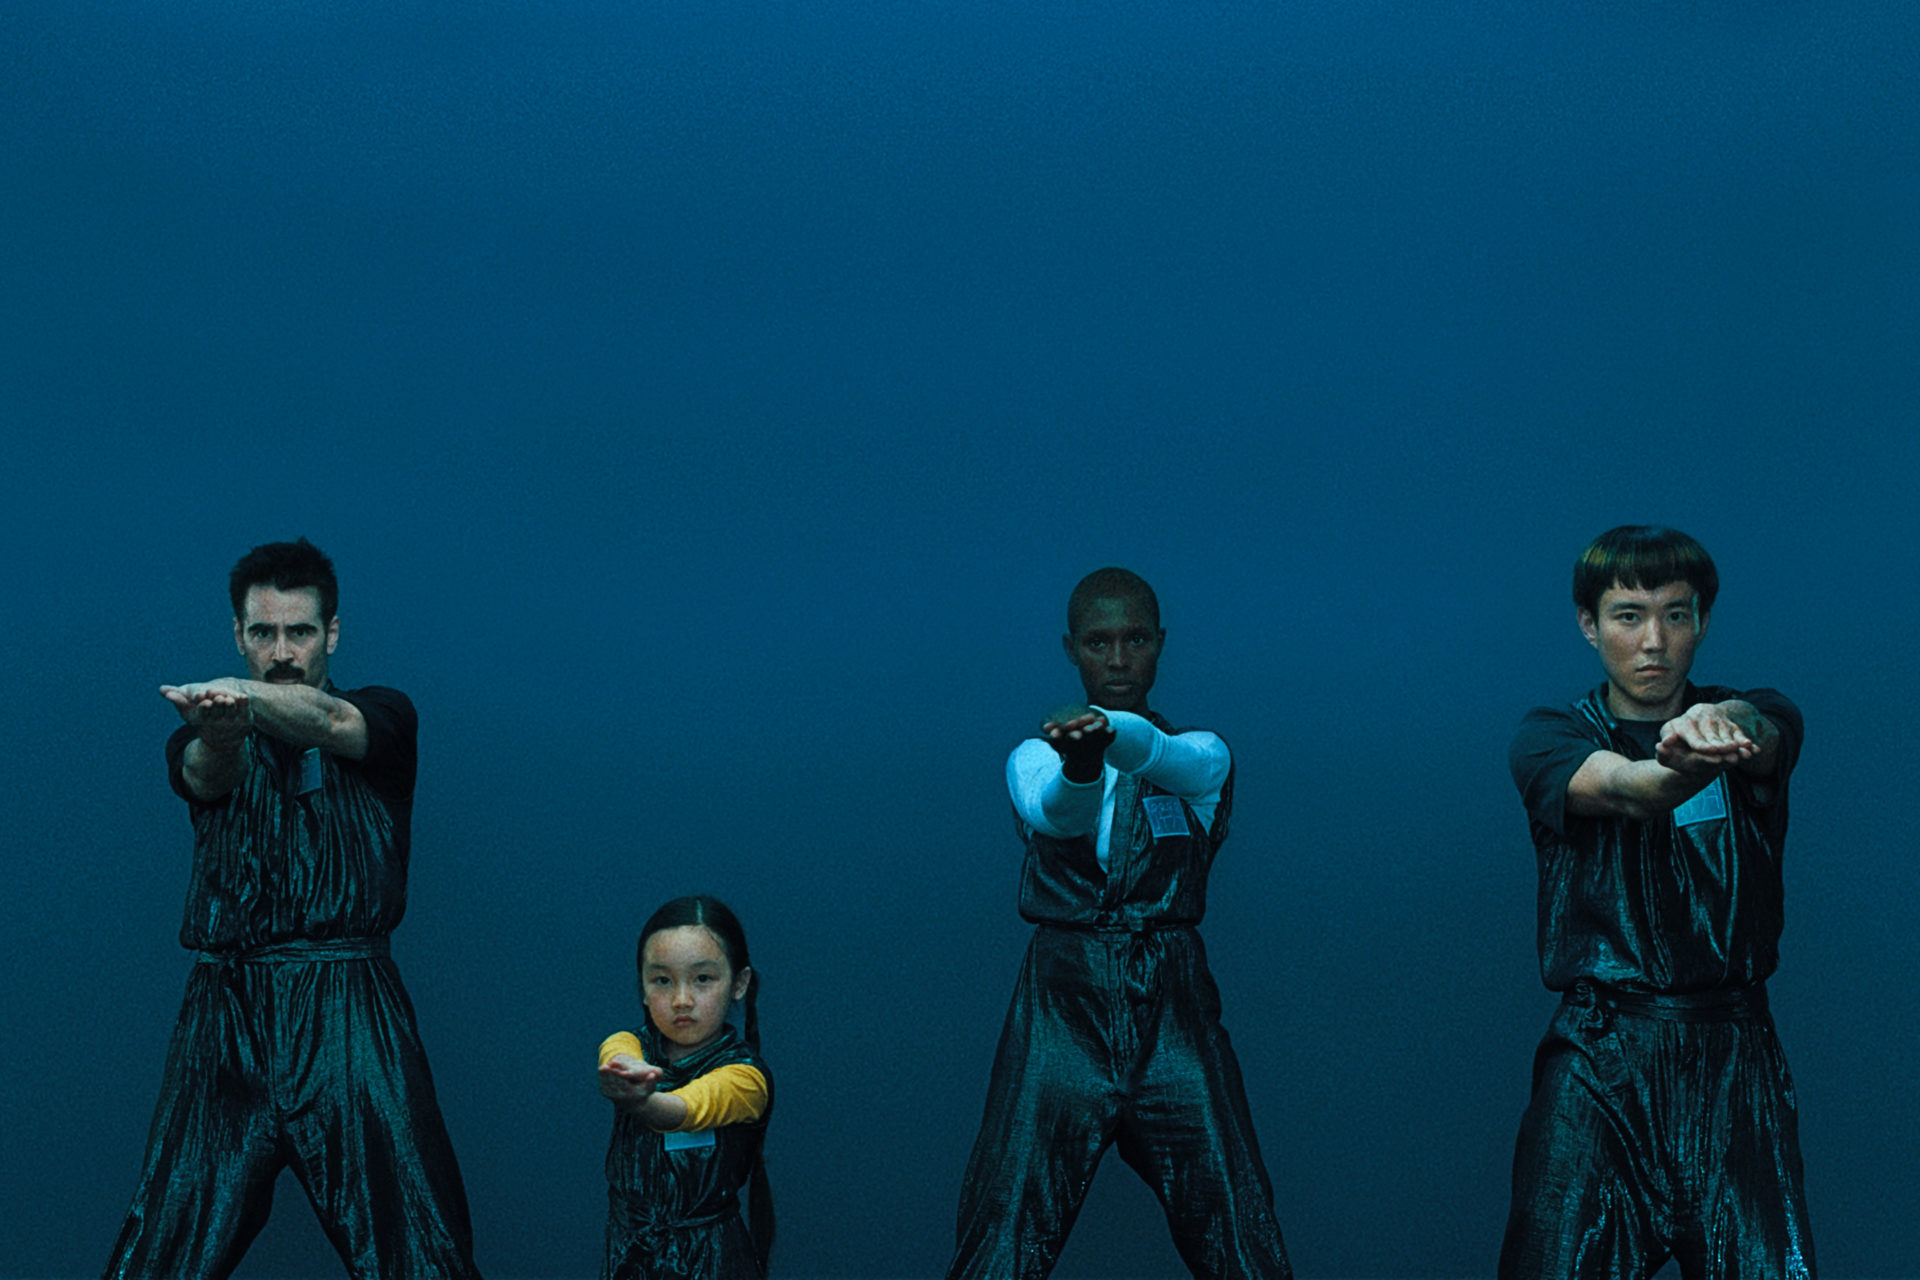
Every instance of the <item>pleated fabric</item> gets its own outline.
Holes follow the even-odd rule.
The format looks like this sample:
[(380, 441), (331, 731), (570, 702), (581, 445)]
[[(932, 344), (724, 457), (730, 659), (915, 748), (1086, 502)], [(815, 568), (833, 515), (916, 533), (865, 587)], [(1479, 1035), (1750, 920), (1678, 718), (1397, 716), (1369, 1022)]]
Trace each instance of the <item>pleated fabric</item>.
[(1092, 837), (1059, 840), (1022, 828), (1028, 847), (1021, 896), (1022, 915), (1036, 923), (997, 1048), (983, 1120), (965, 1173), (950, 1280), (1036, 1280), (1051, 1273), (1103, 1155), (1113, 1146), (1159, 1198), (1179, 1254), (1195, 1276), (1285, 1280), (1291, 1276), (1236, 1057), (1220, 1018), (1220, 1000), (1196, 925), (1204, 911), (1206, 877), (1229, 824), (1231, 778), (1209, 827), (1181, 800), (1182, 829), (1154, 831), (1143, 802), (1160, 790), (1123, 774), (1117, 787), (1107, 870), (1100, 867)]
[(659, 1089), (671, 1092), (722, 1066), (740, 1062), (758, 1069), (768, 1081), (768, 1106), (757, 1121), (711, 1129), (712, 1145), (669, 1147), (670, 1137), (618, 1109), (606, 1162), (609, 1207), (602, 1280), (760, 1280), (763, 1275), (742, 1210), (742, 1192), (759, 1158), (772, 1108), (772, 1076), (765, 1063), (728, 1028), (699, 1052), (669, 1063), (663, 1038), (650, 1025), (638, 1031), (646, 1061), (664, 1070)]
[(1654, 757), (1659, 725), (1614, 718), (1604, 684), (1566, 708), (1535, 708), (1523, 723), (1510, 757), (1528, 811), (1539, 867), (1538, 936), (1543, 979), (1564, 998), (1536, 1054), (1532, 1094), (1516, 1144), (1511, 1209), (1499, 1269), (1504, 1280), (1630, 1280), (1651, 1275), (1671, 1257), (1689, 1280), (1811, 1280), (1815, 1273), (1792, 1083), (1767, 1007), (1764, 982), (1775, 970), (1784, 919), (1782, 880), (1790, 778), (1803, 735), (1800, 711), (1777, 690), (1687, 686), (1686, 703), (1748, 700), (1781, 730), (1778, 767), (1771, 778), (1753, 779), (1731, 770), (1684, 805), (1648, 821), (1566, 814), (1563, 797), (1573, 772), (1597, 749), (1640, 761)]
[(169, 1050), (163, 1085), (133, 1201), (105, 1274), (115, 1278), (223, 1277), (231, 1274), (269, 1215), (276, 1177), (291, 1168), (350, 1276), (394, 1280), (476, 1277), (464, 1186), (441, 1118), (410, 1002), (382, 942), (321, 944), (318, 955), (303, 957), (299, 943), (246, 959), (207, 957), (193, 969)]
[[(194, 855), (181, 939), (198, 953), (172, 1037), (140, 1178), (105, 1273), (112, 1280), (173, 1280), (231, 1274), (269, 1214), (277, 1175), (290, 1168), (351, 1277), (477, 1279), (465, 1190), (439, 1108), (410, 1000), (389, 954), (388, 935), (404, 915), (416, 725), (412, 704), (397, 690), (374, 687), (333, 693), (359, 706), (368, 725), (368, 758), (357, 763), (253, 734), (243, 781), (212, 804), (190, 801)], [(189, 797), (179, 770), (194, 730), (182, 727), (168, 743), (174, 789)]]
[(1030, 943), (997, 1050), (989, 1100), (963, 1184), (956, 1255), (948, 1277), (1045, 1277), (1059, 1256), (1103, 1155), (1112, 1145), (1158, 1196), (1179, 1254), (1195, 1276), (1281, 1278), (1291, 1276), (1236, 1057), (1219, 1020), (1219, 1000), (1197, 931), (1184, 927), (1139, 932), (1080, 930), (1042, 925)]
[(1536, 1056), (1533, 1093), (1516, 1146), (1513, 1205), (1500, 1262), (1501, 1280), (1642, 1280), (1674, 1257), (1688, 1280), (1812, 1280), (1816, 1272), (1806, 1204), (1792, 1081), (1760, 989), (1663, 1002), (1585, 985), (1563, 1001)]

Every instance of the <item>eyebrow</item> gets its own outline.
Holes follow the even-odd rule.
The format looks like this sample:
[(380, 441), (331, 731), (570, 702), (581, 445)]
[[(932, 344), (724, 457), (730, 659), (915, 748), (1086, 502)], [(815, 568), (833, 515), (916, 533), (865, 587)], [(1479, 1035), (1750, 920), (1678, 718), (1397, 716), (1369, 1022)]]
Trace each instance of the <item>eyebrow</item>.
[(1639, 611), (1680, 608), (1693, 609), (1697, 607), (1698, 593), (1690, 593), (1681, 597), (1664, 601), (1650, 598), (1638, 599), (1616, 600), (1606, 607), (1606, 612), (1615, 613), (1628, 610)]

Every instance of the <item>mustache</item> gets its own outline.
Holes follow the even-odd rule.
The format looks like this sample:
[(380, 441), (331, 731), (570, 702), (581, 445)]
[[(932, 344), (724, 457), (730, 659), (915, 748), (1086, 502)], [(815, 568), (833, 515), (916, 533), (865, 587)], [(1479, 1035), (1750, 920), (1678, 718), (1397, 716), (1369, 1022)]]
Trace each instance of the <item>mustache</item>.
[(285, 678), (294, 681), (304, 680), (304, 669), (294, 663), (276, 662), (264, 673), (263, 680), (272, 681), (278, 678)]

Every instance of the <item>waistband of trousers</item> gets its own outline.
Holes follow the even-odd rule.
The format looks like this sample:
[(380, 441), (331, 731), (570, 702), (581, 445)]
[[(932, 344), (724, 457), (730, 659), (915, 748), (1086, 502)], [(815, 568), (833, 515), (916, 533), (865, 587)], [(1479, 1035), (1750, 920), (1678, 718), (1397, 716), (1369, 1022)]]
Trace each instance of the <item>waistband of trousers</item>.
[(390, 953), (390, 939), (384, 936), (322, 940), (298, 939), (255, 947), (223, 950), (201, 950), (196, 953), (196, 962), (203, 964), (265, 964), (331, 962), (386, 958)]
[(1581, 979), (1563, 996), (1564, 1002), (1579, 1007), (1602, 1007), (1623, 1015), (1653, 1018), (1667, 1021), (1697, 1023), (1737, 1021), (1763, 1016), (1769, 1011), (1765, 983), (1755, 983), (1747, 986), (1692, 993), (1653, 993), (1639, 992)]
[(1150, 920), (1097, 917), (1091, 920), (1077, 921), (1060, 921), (1050, 920), (1038, 922), (1038, 928), (1073, 932), (1120, 935), (1189, 932), (1198, 928), (1198, 921)]

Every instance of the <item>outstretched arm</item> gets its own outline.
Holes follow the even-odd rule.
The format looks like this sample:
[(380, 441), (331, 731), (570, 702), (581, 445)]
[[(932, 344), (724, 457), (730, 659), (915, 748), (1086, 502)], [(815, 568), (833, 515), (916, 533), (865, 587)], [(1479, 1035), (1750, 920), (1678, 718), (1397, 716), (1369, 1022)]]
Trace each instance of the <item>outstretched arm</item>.
[(1662, 726), (1654, 760), (1631, 760), (1607, 750), (1590, 754), (1568, 782), (1567, 812), (1586, 816), (1623, 817), (1645, 821), (1672, 811), (1731, 768), (1757, 778), (1771, 777), (1778, 766), (1781, 736), (1777, 727), (1750, 704), (1737, 700), (1714, 704), (1700, 703)]
[(1689, 762), (1716, 763), (1723, 769), (1732, 767), (1753, 778), (1771, 778), (1779, 766), (1782, 735), (1780, 729), (1749, 702), (1736, 699), (1714, 704), (1698, 704), (1663, 726), (1655, 757), (1672, 768), (1685, 768)]
[(674, 1094), (657, 1092), (656, 1087), (663, 1074), (661, 1069), (627, 1054), (615, 1054), (598, 1068), (599, 1091), (621, 1110), (634, 1115), (652, 1128), (662, 1130), (674, 1129), (685, 1120), (687, 1109), (685, 1102)]
[(1108, 714), (1098, 709), (1076, 703), (1055, 710), (1041, 725), (1042, 737), (1060, 758), (1062, 774), (1068, 781), (1082, 785), (1101, 781), (1106, 752), (1116, 739)]
[(232, 690), (205, 685), (181, 687), (163, 686), (161, 692), (180, 714), (184, 723), (194, 727), (199, 735), (187, 746), (182, 762), (182, 774), (190, 791), (203, 802), (217, 799), (231, 792), (244, 775), (248, 757), (241, 749), (251, 731), (250, 703), (245, 695)]
[(1191, 803), (1204, 822), (1209, 822), (1232, 766), (1227, 744), (1210, 732), (1164, 733), (1143, 716), (1075, 704), (1056, 709), (1042, 725), (1042, 738), (1023, 743), (1008, 761), (1008, 780), (1015, 806), (1028, 825), (1059, 838), (1091, 833), (1099, 824), (1104, 795), (1102, 767), (1109, 764), (1121, 773), (1136, 774)]
[(1224, 741), (1214, 733), (1196, 730), (1178, 734), (1166, 734), (1144, 717), (1128, 712), (1108, 712), (1115, 738), (1106, 752), (1106, 761), (1121, 772), (1140, 775), (1165, 790), (1193, 802), (1216, 801), (1231, 768), (1231, 755)]
[(161, 692), (191, 724), (188, 709), (221, 694), (244, 705), (249, 726), (298, 747), (321, 747), (335, 755), (356, 761), (365, 757), (368, 746), (367, 724), (358, 706), (308, 685), (275, 683), (229, 678), (181, 686), (163, 686)]
[(758, 1120), (766, 1113), (769, 1089), (764, 1073), (746, 1063), (731, 1063), (714, 1069), (673, 1092), (664, 1094), (656, 1089), (662, 1070), (627, 1052), (607, 1054), (598, 1074), (602, 1094), (655, 1130), (705, 1130)]
[(1007, 774), (1010, 796), (1022, 819), (1032, 827), (1056, 838), (1069, 838), (1092, 833), (1099, 824), (1104, 792), (1104, 752), (1114, 736), (1104, 714), (1083, 706), (1060, 707), (1041, 724), (1041, 737), (1023, 742), (1008, 759)]

